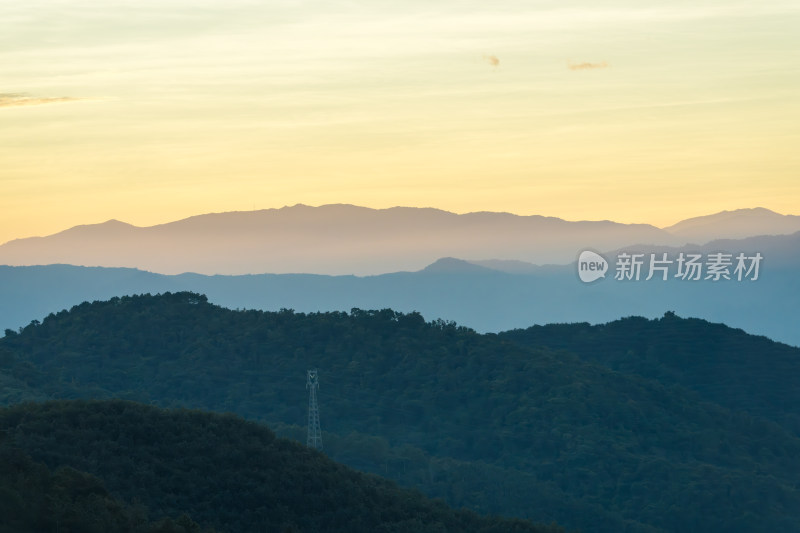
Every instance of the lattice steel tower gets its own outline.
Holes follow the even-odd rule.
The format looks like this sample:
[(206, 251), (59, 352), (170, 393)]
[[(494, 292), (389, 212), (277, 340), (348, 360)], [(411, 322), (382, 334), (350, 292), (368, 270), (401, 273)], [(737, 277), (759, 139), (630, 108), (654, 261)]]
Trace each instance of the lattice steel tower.
[(317, 398), (318, 385), (318, 374), (316, 369), (307, 371), (307, 388), (309, 392), (308, 423), (307, 434), (307, 446), (315, 449), (322, 450), (322, 437), (319, 416), (319, 410)]

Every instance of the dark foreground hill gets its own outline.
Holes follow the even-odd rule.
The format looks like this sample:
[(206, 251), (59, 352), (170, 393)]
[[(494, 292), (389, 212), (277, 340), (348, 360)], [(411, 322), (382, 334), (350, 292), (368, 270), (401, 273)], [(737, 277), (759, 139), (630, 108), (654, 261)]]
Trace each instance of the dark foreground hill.
[[(220, 531), (241, 533), (269, 531), (303, 532), (396, 532), (557, 533), (561, 528), (532, 525), (526, 521), (485, 518), (467, 511), (455, 511), (414, 491), (401, 489), (387, 480), (353, 471), (300, 444), (278, 438), (266, 427), (233, 416), (182, 410), (165, 410), (124, 401), (59, 401), (0, 409), (0, 429), (11, 444), (59, 471), (53, 478), (22, 460), (28, 479), (43, 479), (41, 493), (68, 490), (90, 503), (77, 510), (88, 523), (101, 502), (106, 505), (92, 530), (79, 527), (46, 527), (36, 531), (84, 531), (169, 533), (200, 531), (199, 527), (181, 529), (188, 519), (164, 522), (146, 529), (133, 529), (124, 520), (132, 520), (120, 510), (117, 523), (100, 521), (117, 506), (96, 479), (74, 469), (86, 470), (104, 481), (110, 490), (127, 501), (138, 501), (148, 507), (153, 516), (187, 513), (202, 524), (215, 526)], [(4, 448), (4, 459), (13, 453)]]
[[(176, 520), (164, 519), (157, 522), (148, 522), (146, 509), (142, 505), (130, 506), (113, 497), (98, 478), (70, 467), (63, 466), (52, 472), (45, 466), (32, 460), (18, 449), (11, 447), (7, 444), (0, 444), (0, 533), (200, 533), (201, 528), (184, 514)], [(202, 528), (203, 533), (212, 533), (212, 529)]]
[[(754, 415), (768, 388), (786, 378), (783, 366), (760, 377), (751, 392), (753, 405), (722, 406), (678, 381), (615, 370), (603, 361), (591, 361), (568, 352), (537, 348), (442, 322), (426, 323), (419, 314), (401, 314), (390, 310), (303, 314), (291, 312), (233, 311), (210, 305), (203, 295), (182, 293), (120, 298), (77, 306), (10, 334), (0, 341), (0, 367), (16, 401), (28, 394), (51, 397), (119, 397), (167, 406), (182, 406), (232, 412), (271, 423), (287, 434), (303, 435), (287, 425), (303, 425), (306, 414), (305, 371), (319, 367), (322, 423), (330, 455), (354, 466), (386, 475), (445, 499), (453, 505), (602, 532), (711, 531), (719, 532), (800, 531), (800, 494), (796, 474), (800, 469), (800, 439), (778, 421)], [(676, 335), (670, 318), (654, 323), (658, 345), (699, 344), (733, 334), (702, 321), (685, 336)], [(720, 376), (736, 371), (720, 359)], [(787, 416), (797, 408), (787, 404)]]

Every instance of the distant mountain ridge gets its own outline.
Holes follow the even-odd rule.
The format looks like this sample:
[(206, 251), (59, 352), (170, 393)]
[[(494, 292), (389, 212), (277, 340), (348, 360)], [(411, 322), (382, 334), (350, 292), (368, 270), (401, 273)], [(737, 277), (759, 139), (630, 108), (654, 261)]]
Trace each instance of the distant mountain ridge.
[(535, 215), (525, 216), (495, 212), (454, 213), (432, 208), (397, 207), (380, 210), (338, 203), (314, 207), (299, 204), (278, 209), (206, 214), (148, 227), (138, 227), (113, 219), (100, 224), (80, 225), (49, 236), (13, 240), (0, 246), (0, 264), (20, 266), (50, 264), (136, 268), (166, 274), (194, 273), (209, 274), (309, 273), (335, 275), (371, 275), (400, 271), (416, 271), (445, 256), (467, 258), (491, 268), (503, 263), (501, 270), (531, 273), (526, 263), (538, 265), (571, 263), (582, 249), (611, 250), (636, 244), (674, 246), (690, 243), (702, 244), (714, 239), (800, 232), (800, 216), (783, 215), (761, 208), (732, 211), (687, 220), (663, 229), (645, 224), (624, 224), (608, 221), (571, 221)]
[(0, 246), (0, 264), (16, 265), (57, 264), (136, 268), (166, 274), (193, 272), (207, 274), (303, 273), (368, 275), (405, 270), (417, 270), (444, 256), (525, 261), (538, 264), (565, 263), (574, 260), (576, 251), (587, 246), (605, 250), (636, 243), (677, 244), (670, 232), (645, 224), (620, 224), (608, 221), (569, 222), (555, 217), (521, 216), (505, 213), (478, 212), (461, 215), (437, 209), (401, 207), (374, 209), (343, 204), (314, 207), (299, 204), (294, 206), (256, 211), (205, 214), (151, 227), (137, 227), (113, 219), (103, 223), (77, 226), (49, 236), (13, 240)]
[(542, 263), (569, 262), (574, 258), (575, 250), (587, 244), (606, 249), (634, 242), (671, 243), (670, 235), (655, 227), (643, 224), (620, 224), (612, 222), (570, 222), (556, 218), (485, 212), (458, 214), (436, 209), (400, 207), (377, 209), (338, 204), (313, 207), (302, 205), (257, 211), (206, 214), (155, 226), (141, 228), (113, 220), (101, 224), (78, 226), (47, 237), (14, 240), (0, 246), (0, 264), (17, 265), (52, 264), (138, 268), (165, 274), (192, 272), (207, 274), (298, 273), (370, 275), (394, 271), (417, 270), (443, 256), (483, 259), (516, 259)]
[[(556, 322), (606, 322), (634, 314), (654, 318), (667, 310), (732, 326), (800, 347), (800, 331), (796, 326), (796, 304), (800, 295), (800, 232), (792, 235), (757, 237), (738, 240), (716, 241), (700, 247), (652, 247), (652, 253), (664, 251), (675, 258), (681, 250), (706, 253), (720, 250), (763, 253), (764, 258), (759, 281), (691, 282), (654, 280), (626, 283), (608, 279), (587, 285), (578, 280), (575, 264), (538, 266), (519, 262), (483, 261), (443, 258), (416, 272), (398, 272), (367, 277), (300, 274), (269, 274), (238, 276), (207, 276), (196, 274), (164, 275), (126, 268), (79, 267), (66, 265), (20, 267), (0, 266), (0, 329), (14, 329), (81, 302), (134, 294), (189, 290), (207, 294), (212, 301), (225, 307), (271, 310), (284, 308), (307, 312), (389, 307), (404, 312), (419, 311), (428, 319), (452, 320), (480, 331), (498, 331)], [(613, 263), (613, 254), (606, 254), (608, 260)]]
[(763, 235), (778, 235), (795, 233), (800, 230), (800, 216), (792, 215), (783, 215), (764, 208), (754, 208), (725, 211), (710, 215), (690, 218), (662, 229), (693, 244), (703, 244), (709, 241), (720, 239), (739, 239)]

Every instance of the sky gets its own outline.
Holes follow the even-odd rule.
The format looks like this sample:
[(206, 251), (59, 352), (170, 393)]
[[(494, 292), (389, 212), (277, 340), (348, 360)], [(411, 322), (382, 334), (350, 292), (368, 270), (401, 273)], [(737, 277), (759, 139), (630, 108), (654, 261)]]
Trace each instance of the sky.
[(30, 0), (0, 3), (0, 240), (50, 234), (75, 225), (119, 219), (142, 227), (204, 213), (346, 202), (370, 207), (431, 206), (456, 212), (491, 211), (557, 216), (569, 220), (610, 220), (667, 226), (685, 218), (731, 209), (759, 206), (800, 215), (800, 1), (681, 0), (434, 2), (384, 0), (328, 2), (279, 0)]

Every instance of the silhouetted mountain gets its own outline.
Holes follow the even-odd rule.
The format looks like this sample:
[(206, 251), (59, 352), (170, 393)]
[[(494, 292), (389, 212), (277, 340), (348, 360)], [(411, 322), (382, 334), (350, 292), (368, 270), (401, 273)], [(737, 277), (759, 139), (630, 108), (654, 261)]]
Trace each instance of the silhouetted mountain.
[(506, 260), (491, 259), (487, 260), (472, 260), (468, 262), (491, 269), (503, 272), (517, 274), (532, 274), (541, 273), (549, 268), (563, 265), (548, 265), (544, 266), (516, 260)]
[[(291, 312), (232, 311), (210, 305), (202, 295), (183, 293), (119, 298), (80, 306), (48, 317), (0, 340), (2, 373), (55, 397), (121, 397), (142, 402), (234, 412), (274, 424), (303, 424), (306, 413), (305, 370), (319, 367), (321, 416), (328, 440), (336, 442), (336, 457), (413, 484), (458, 506), (548, 520), (591, 531), (718, 531), (722, 532), (799, 531), (800, 499), (795, 472), (800, 471), (800, 439), (784, 424), (800, 413), (791, 395), (774, 421), (754, 414), (773, 404), (797, 379), (790, 362), (800, 351), (699, 321), (688, 321), (669, 315), (655, 322), (621, 321), (614, 336), (597, 336), (597, 351), (615, 355), (618, 339), (648, 339), (646, 378), (629, 369), (614, 370), (606, 361), (522, 345), (494, 334), (482, 335), (448, 322), (425, 323), (420, 314), (402, 314), (390, 310), (303, 314)], [(710, 401), (726, 390), (689, 389), (681, 383), (693, 370), (662, 377), (650, 369), (671, 368), (663, 359), (673, 352), (677, 360), (697, 354), (706, 342), (742, 353), (710, 355), (721, 379), (751, 372), (755, 379), (729, 408)], [(43, 452), (66, 445), (49, 423), (33, 423)], [(60, 419), (93, 435), (91, 417), (56, 415)], [(147, 432), (113, 438), (143, 444), (155, 439)], [(92, 462), (92, 447), (73, 454)], [(206, 438), (199, 434), (185, 446), (203, 446)], [(584, 326), (578, 325), (564, 335), (578, 335)], [(755, 349), (764, 366), (752, 360)]]
[[(537, 527), (526, 521), (483, 518), (467, 511), (454, 511), (413, 491), (399, 489), (391, 482), (351, 470), (304, 446), (275, 436), (268, 428), (232, 416), (190, 411), (167, 411), (130, 402), (114, 401), (100, 402), (62, 401), (0, 409), (0, 428), (16, 446), (56, 469), (58, 476), (72, 482), (66, 486), (80, 497), (96, 494), (108, 500), (108, 495), (97, 480), (73, 469), (87, 470), (105, 481), (110, 490), (127, 500), (145, 503), (154, 515), (189, 513), (203, 524), (212, 524), (221, 530), (240, 533), (269, 531), (316, 532), (425, 532), (456, 531), (482, 533), (528, 532), (557, 533), (560, 527)], [(180, 526), (188, 519), (134, 530), (134, 522), (110, 503), (96, 497), (88, 499), (92, 506), (66, 501), (90, 527), (65, 520), (60, 525), (52, 515), (39, 517), (44, 527), (30, 531), (72, 531), (173, 533), (198, 531)]]
[(130, 267), (168, 274), (191, 272), (214, 274), (284, 273), (371, 274), (420, 269), (443, 256), (477, 259), (511, 259), (542, 263), (565, 263), (575, 259), (576, 251), (590, 245), (600, 249), (610, 249), (637, 242), (669, 244), (674, 240), (667, 232), (646, 224), (620, 224), (608, 221), (588, 222), (569, 222), (557, 218), (484, 212), (456, 214), (441, 210), (399, 207), (378, 210), (348, 205), (327, 205), (319, 207), (298, 205), (279, 209), (201, 215), (162, 225), (140, 228), (116, 221), (73, 228), (51, 236), (14, 240), (0, 246), (0, 263), (10, 265), (70, 264), (87, 266)]
[(723, 211), (719, 213), (687, 219), (663, 229), (679, 238), (684, 242), (701, 244), (720, 239), (739, 239), (763, 235), (779, 235), (790, 234), (800, 231), (800, 216), (792, 215), (782, 215), (764, 208), (755, 208), (751, 209), (740, 209), (732, 211)]
[(300, 273), (371, 275), (397, 271), (416, 271), (444, 256), (464, 258), (477, 262), (501, 260), (500, 270), (518, 269), (525, 264), (564, 264), (575, 260), (582, 249), (610, 250), (638, 244), (679, 246), (689, 243), (701, 244), (717, 239), (800, 232), (800, 216), (781, 215), (762, 208), (739, 210), (685, 220), (663, 230), (646, 224), (621, 224), (608, 221), (566, 221), (558, 218), (487, 212), (460, 214), (429, 208), (407, 208), (373, 209), (341, 204), (312, 207), (299, 204), (279, 209), (208, 214), (150, 227), (137, 227), (115, 220), (99, 224), (78, 226), (54, 235), (14, 240), (0, 246), (0, 263), (10, 265), (73, 264), (87, 266), (128, 267), (168, 274), (191, 272), (210, 274)]
[(648, 261), (650, 253), (668, 252), (675, 258), (680, 252), (708, 254), (718, 252), (725, 252), (735, 254), (740, 251), (751, 255), (757, 252), (763, 254), (765, 267), (772, 270), (790, 270), (800, 268), (800, 231), (787, 235), (767, 235), (737, 239), (717, 239), (701, 245), (690, 245), (679, 247), (669, 246), (635, 245), (628, 246), (606, 253), (609, 258), (614, 258), (620, 251), (645, 253), (645, 261)]
[(422, 272), (437, 273), (466, 273), (485, 274), (493, 271), (493, 269), (485, 267), (475, 263), (464, 260), (449, 257), (440, 259), (424, 268)]

